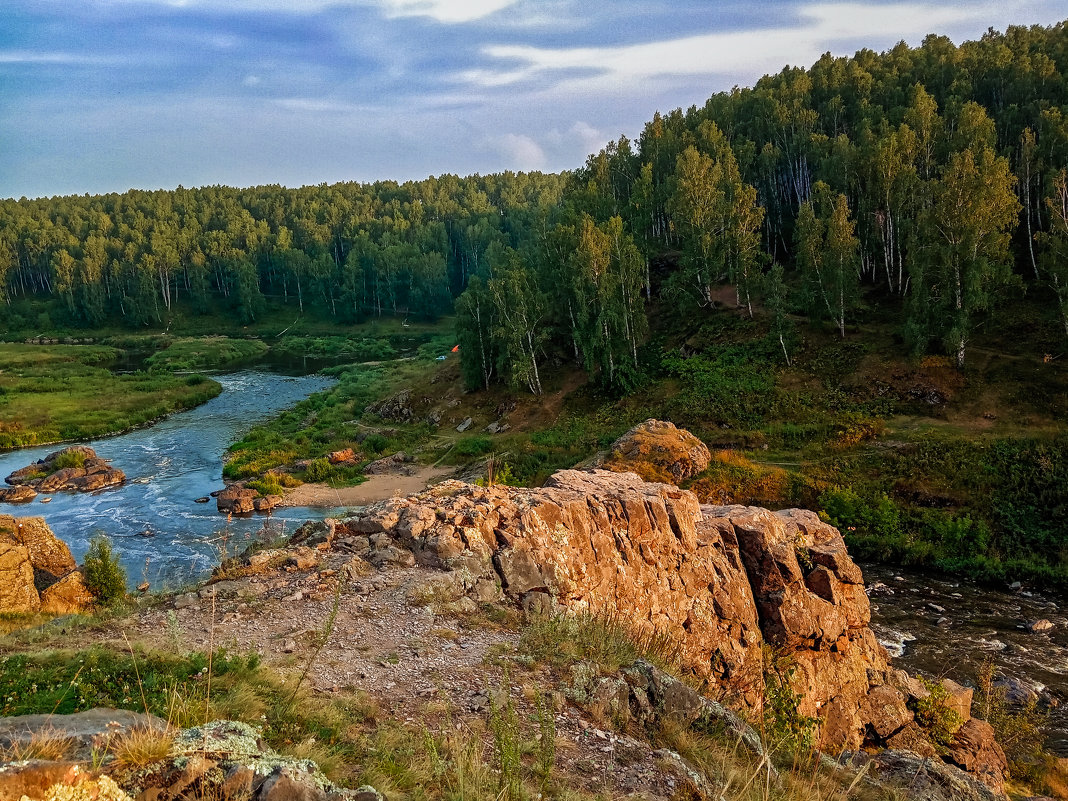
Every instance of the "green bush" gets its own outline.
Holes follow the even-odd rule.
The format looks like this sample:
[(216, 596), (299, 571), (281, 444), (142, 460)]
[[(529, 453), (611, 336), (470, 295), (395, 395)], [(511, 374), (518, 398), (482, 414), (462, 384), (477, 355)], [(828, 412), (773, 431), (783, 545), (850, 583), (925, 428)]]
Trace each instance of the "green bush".
[(947, 746), (952, 740), (954, 735), (963, 723), (961, 716), (949, 704), (949, 693), (941, 682), (931, 681), (921, 676), (921, 680), (929, 694), (926, 698), (911, 701), (917, 724), (922, 727), (933, 742)]
[(479, 436), (474, 436), (461, 439), (457, 441), (453, 448), (453, 454), (462, 457), (475, 457), (483, 455), (490, 452), (493, 447), (493, 442), (489, 437)]
[(83, 564), (83, 572), (87, 589), (103, 604), (110, 604), (125, 597), (127, 582), (126, 572), (112, 549), (110, 541), (104, 534), (92, 539)]
[(844, 532), (853, 532), (887, 538), (897, 538), (903, 536), (904, 530), (901, 510), (895, 502), (885, 495), (868, 498), (861, 496), (849, 487), (829, 490), (820, 495), (819, 504), (829, 521)]
[(67, 451), (59, 455), (53, 463), (56, 469), (75, 468), (80, 468), (84, 466), (86, 455), (79, 451)]
[(330, 464), (329, 460), (325, 458), (319, 458), (311, 461), (306, 470), (306, 477), (308, 481), (318, 483), (324, 483), (333, 478), (336, 472), (334, 466)]

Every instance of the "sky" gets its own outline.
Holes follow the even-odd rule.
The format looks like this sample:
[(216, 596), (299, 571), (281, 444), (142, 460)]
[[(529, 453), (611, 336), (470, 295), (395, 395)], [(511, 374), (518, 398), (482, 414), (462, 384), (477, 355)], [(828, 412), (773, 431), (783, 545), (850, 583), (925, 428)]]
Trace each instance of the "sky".
[(847, 56), (862, 48), (885, 50), (902, 40), (915, 46), (931, 31), (960, 42), (1012, 24), (1050, 25), (1068, 18), (1068, 0), (842, 0), (385, 0), (0, 0), (0, 197), (28, 197), (212, 185), (311, 184), (526, 170), (557, 171), (581, 166), (588, 155), (622, 134), (634, 138), (654, 112), (702, 104), (711, 95), (790, 65), (808, 66), (826, 52)]

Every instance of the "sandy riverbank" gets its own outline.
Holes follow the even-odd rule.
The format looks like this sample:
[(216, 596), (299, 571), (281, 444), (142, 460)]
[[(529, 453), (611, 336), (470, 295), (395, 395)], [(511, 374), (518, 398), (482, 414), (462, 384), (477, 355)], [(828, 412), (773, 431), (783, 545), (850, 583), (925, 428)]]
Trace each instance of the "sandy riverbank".
[(412, 475), (372, 475), (363, 483), (353, 487), (333, 488), (324, 484), (306, 483), (288, 491), (280, 505), (287, 507), (322, 507), (326, 508), (360, 506), (397, 496), (404, 496), (418, 493), (452, 473), (455, 468), (421, 467)]

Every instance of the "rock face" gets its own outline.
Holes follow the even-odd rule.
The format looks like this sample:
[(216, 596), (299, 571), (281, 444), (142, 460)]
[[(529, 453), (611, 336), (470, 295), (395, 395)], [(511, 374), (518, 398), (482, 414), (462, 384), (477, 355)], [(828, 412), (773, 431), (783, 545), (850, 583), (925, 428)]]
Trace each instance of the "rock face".
[(6, 477), (6, 483), (13, 486), (11, 490), (0, 491), (0, 501), (13, 502), (25, 502), (33, 499), (37, 493), (50, 493), (58, 491), (92, 492), (122, 484), (126, 477), (122, 471), (111, 467), (107, 461), (98, 457), (93, 449), (85, 446), (72, 446), (50, 454), (35, 463), (15, 471)]
[(669, 422), (650, 419), (633, 428), (613, 443), (607, 454), (598, 465), (617, 472), (634, 472), (649, 481), (666, 481), (676, 484), (680, 484), (704, 471), (711, 461), (711, 455), (707, 447), (695, 436)]
[(0, 613), (42, 611), (62, 614), (81, 611), (91, 604), (93, 599), (88, 590), (67, 545), (55, 537), (42, 517), (15, 518), (7, 515), (0, 515)]
[[(376, 537), (409, 549), (418, 564), (445, 569), (460, 592), (477, 601), (502, 591), (526, 610), (588, 612), (624, 621), (639, 636), (655, 635), (677, 644), (680, 663), (706, 683), (706, 692), (744, 710), (758, 708), (764, 689), (763, 645), (787, 656), (794, 668), (790, 682), (802, 699), (800, 713), (820, 719), (820, 747), (827, 752), (896, 746), (934, 757), (935, 750), (915, 721), (909, 703), (927, 692), (921, 683), (890, 667), (888, 655), (869, 628), (870, 610), (860, 570), (850, 558), (840, 533), (809, 511), (702, 506), (693, 494), (668, 484), (646, 482), (634, 473), (566, 470), (553, 475), (543, 488), (478, 487), (455, 481), (444, 482), (416, 497), (383, 501), (336, 525), (333, 537), (339, 543), (367, 541), (374, 559)], [(1006, 764), (1003, 755), (977, 720), (962, 727), (948, 758), (999, 792)]]
[(218, 511), (239, 514), (245, 514), (254, 511), (255, 502), (259, 494), (255, 491), (241, 486), (232, 486), (218, 493), (216, 497)]

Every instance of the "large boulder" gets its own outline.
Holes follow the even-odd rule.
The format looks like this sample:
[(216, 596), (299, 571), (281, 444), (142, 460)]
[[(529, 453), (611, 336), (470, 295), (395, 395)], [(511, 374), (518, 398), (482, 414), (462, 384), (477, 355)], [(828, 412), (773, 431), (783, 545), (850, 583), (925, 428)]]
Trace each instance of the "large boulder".
[(40, 598), (34, 583), (34, 573), (28, 549), (5, 541), (0, 541), (0, 613), (16, 613), (37, 612), (40, 607)]
[(218, 493), (216, 497), (218, 511), (239, 514), (253, 513), (258, 495), (257, 491), (240, 486), (232, 486)]
[(27, 517), (17, 518), (7, 515), (0, 515), (0, 540), (27, 548), (35, 574), (35, 581), (40, 591), (76, 569), (76, 563), (67, 544), (56, 537), (44, 519), (40, 517)]
[(35, 499), (38, 493), (31, 487), (27, 485), (16, 485), (9, 487), (0, 487), (0, 502), (13, 503), (27, 503)]
[(704, 471), (712, 460), (709, 450), (697, 437), (669, 422), (650, 419), (631, 429), (612, 444), (607, 454), (598, 460), (598, 466), (617, 472), (634, 472), (649, 481), (662, 481), (678, 485)]
[(95, 598), (86, 585), (83, 574), (79, 571), (74, 571), (40, 592), (41, 611), (49, 614), (62, 615), (79, 613), (90, 607), (94, 602)]

